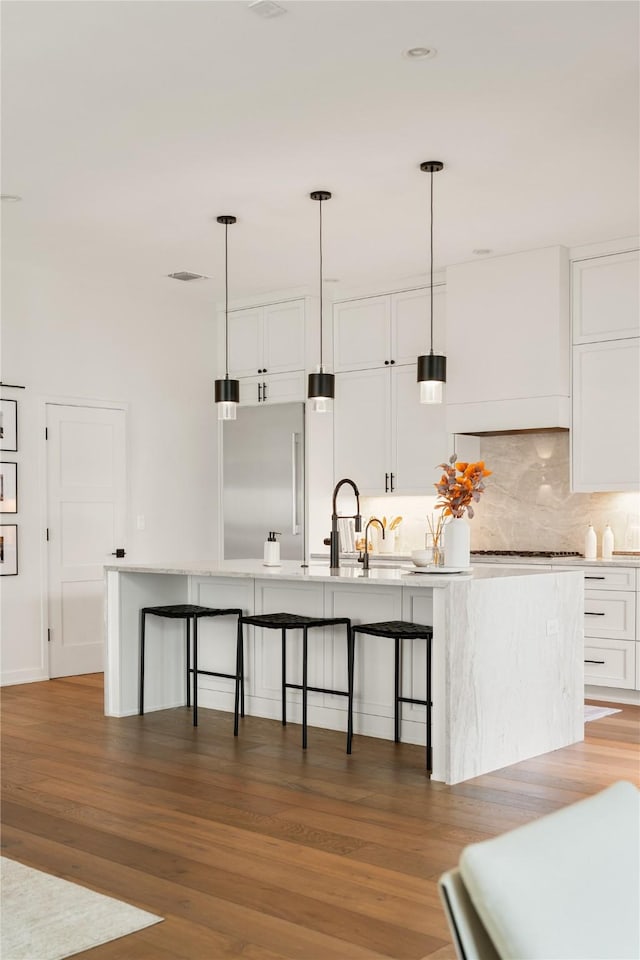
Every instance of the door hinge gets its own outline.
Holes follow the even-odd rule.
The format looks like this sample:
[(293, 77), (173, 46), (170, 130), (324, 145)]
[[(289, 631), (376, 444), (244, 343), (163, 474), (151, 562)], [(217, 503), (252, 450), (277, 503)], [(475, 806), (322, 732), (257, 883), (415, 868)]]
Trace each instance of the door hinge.
[(51, 641), (51, 631), (49, 627), (47, 630), (47, 642), (50, 643)]
[(49, 532), (49, 528), (46, 528), (46, 541), (49, 542), (50, 537)]

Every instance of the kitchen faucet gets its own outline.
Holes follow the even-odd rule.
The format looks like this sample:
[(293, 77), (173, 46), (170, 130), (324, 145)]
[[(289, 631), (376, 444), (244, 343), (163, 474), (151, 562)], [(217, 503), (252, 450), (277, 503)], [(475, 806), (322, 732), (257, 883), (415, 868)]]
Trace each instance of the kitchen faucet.
[[(336, 485), (333, 492), (332, 503), (332, 527), (329, 541), (330, 549), (330, 568), (335, 569), (339, 568), (339, 554), (340, 548), (339, 544), (338, 519), (346, 518), (355, 520), (355, 532), (361, 532), (361, 520), (359, 496), (359, 491), (357, 486), (354, 481), (348, 478), (342, 478)], [(354, 515), (338, 516), (337, 511), (337, 495), (341, 487), (346, 484), (350, 485), (353, 489), (356, 499), (357, 513)]]
[(357, 559), (363, 563), (363, 570), (369, 570), (368, 536), (368, 531), (369, 527), (372, 523), (376, 523), (379, 525), (382, 532), (382, 539), (385, 540), (385, 529), (383, 524), (377, 517), (372, 517), (367, 523), (365, 527), (365, 536), (364, 553)]

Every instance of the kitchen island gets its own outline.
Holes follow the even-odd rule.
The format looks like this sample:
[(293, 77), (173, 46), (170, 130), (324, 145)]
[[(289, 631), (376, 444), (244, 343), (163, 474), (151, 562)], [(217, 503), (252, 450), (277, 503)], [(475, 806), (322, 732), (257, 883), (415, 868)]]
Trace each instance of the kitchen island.
[[(469, 574), (426, 574), (407, 567), (361, 569), (358, 565), (331, 570), (323, 563), (303, 568), (291, 561), (269, 569), (256, 559), (215, 564), (111, 564), (107, 566), (105, 713), (113, 717), (137, 714), (139, 610), (144, 606), (191, 602), (213, 607), (237, 607), (252, 615), (282, 611), (313, 616), (349, 617), (356, 623), (403, 619), (433, 626), (432, 695), (433, 780), (456, 783), (583, 739), (583, 572), (474, 567)], [(358, 734), (393, 739), (393, 643), (383, 638), (358, 635), (355, 654), (354, 755), (358, 752)], [(168, 709), (185, 703), (185, 653), (182, 622), (150, 617), (147, 628), (145, 711)], [(246, 713), (275, 719), (280, 717), (281, 667), (279, 634), (248, 628), (245, 652)], [(312, 685), (344, 689), (346, 672), (344, 629), (313, 631), (309, 639), (309, 675)], [(232, 672), (235, 653), (235, 622), (230, 618), (200, 622), (200, 667)], [(426, 642), (417, 640), (405, 645), (402, 665), (404, 696), (424, 700), (426, 687)], [(325, 694), (309, 694), (309, 725), (346, 730), (345, 699)], [(233, 711), (233, 682), (222, 678), (199, 677), (199, 705)], [(425, 707), (405, 704), (401, 739), (416, 743), (425, 743)], [(287, 652), (289, 680), (299, 676), (301, 651), (295, 634), (289, 635)], [(288, 710), (291, 721), (300, 722), (300, 692), (288, 690)], [(202, 715), (197, 736), (207, 736), (206, 715)], [(313, 749), (313, 733), (310, 729), (309, 749)]]

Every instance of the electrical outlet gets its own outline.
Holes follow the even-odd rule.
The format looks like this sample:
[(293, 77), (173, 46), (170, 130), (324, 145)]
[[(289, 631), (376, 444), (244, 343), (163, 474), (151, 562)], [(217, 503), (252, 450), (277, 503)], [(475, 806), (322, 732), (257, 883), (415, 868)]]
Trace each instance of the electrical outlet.
[(559, 626), (557, 619), (552, 619), (547, 621), (546, 631), (548, 636), (558, 634)]
[(136, 520), (136, 527), (138, 531), (143, 531), (145, 528), (145, 515), (137, 515)]

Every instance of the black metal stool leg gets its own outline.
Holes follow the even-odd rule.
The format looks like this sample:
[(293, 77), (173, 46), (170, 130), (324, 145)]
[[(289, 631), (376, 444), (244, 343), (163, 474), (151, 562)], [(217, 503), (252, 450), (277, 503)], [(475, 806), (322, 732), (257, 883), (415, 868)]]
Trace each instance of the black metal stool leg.
[(427, 668), (426, 705), (426, 721), (427, 725), (426, 736), (426, 769), (430, 774), (432, 771), (432, 721), (431, 710), (432, 706), (431, 699), (431, 670), (432, 648), (432, 641), (430, 637), (427, 641)]
[(347, 728), (347, 754), (351, 754), (352, 750), (353, 726), (353, 705), (354, 683), (354, 666), (355, 638), (353, 633), (349, 624), (347, 624), (347, 659), (348, 681), (348, 705)]
[(189, 708), (191, 704), (191, 648), (190, 625), (190, 618), (185, 616), (186, 646), (186, 704)]
[(239, 655), (239, 666), (240, 688), (240, 714), (243, 718), (245, 715), (245, 702), (244, 679), (244, 636), (242, 626), (240, 622), (240, 618), (238, 618), (238, 633)]
[(282, 630), (282, 725), (285, 726), (287, 722), (286, 705), (286, 630), (284, 627)]
[(198, 717), (197, 713), (198, 707), (198, 618), (194, 616), (193, 619), (193, 726), (198, 726)]
[(144, 611), (141, 611), (140, 618), (140, 665), (139, 688), (139, 715), (143, 715), (144, 711), (144, 681), (145, 659), (145, 627), (146, 615)]
[(395, 702), (394, 719), (394, 742), (400, 742), (400, 638), (396, 636), (395, 641), (395, 694), (394, 698)]
[(307, 749), (307, 693), (308, 671), (308, 632), (306, 626), (303, 629), (303, 654), (302, 677), (302, 745), (303, 749)]
[(238, 618), (236, 649), (235, 691), (234, 696), (234, 736), (238, 736), (239, 716), (240, 694), (242, 663), (242, 634), (240, 622)]

